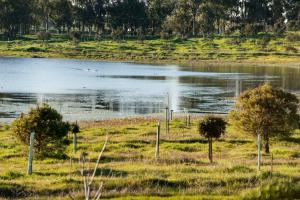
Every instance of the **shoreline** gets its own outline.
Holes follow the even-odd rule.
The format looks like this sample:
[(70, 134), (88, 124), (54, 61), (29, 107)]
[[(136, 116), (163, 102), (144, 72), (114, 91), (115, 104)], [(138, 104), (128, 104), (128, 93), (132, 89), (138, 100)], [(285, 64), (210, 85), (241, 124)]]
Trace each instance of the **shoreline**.
[[(202, 60), (194, 61), (192, 60), (183, 62), (179, 62), (172, 60), (150, 60), (130, 59), (102, 59), (90, 57), (74, 56), (67, 56), (69, 57), (52, 55), (48, 56), (42, 56), (34, 54), (30, 55), (24, 55), (18, 56), (0, 53), (0, 58), (13, 58), (44, 59), (57, 59), (68, 60), (89, 61), (100, 62), (123, 63), (143, 64), (148, 65), (176, 65), (184, 67), (199, 67), (222, 66), (230, 66), (235, 67), (239, 66), (252, 67), (277, 67), (300, 68), (300, 57), (298, 62), (291, 61), (283, 62), (277, 62), (271, 61), (263, 62), (244, 59), (235, 61), (222, 60), (216, 59), (218, 60)], [(293, 58), (288, 58), (291, 59)]]

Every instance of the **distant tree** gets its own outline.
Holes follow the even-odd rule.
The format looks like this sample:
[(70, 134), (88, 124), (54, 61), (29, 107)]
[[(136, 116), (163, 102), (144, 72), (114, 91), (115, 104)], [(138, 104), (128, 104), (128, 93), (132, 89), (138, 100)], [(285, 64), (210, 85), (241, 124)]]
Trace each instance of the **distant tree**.
[(35, 13), (40, 19), (43, 25), (45, 30), (48, 31), (49, 27), (49, 23), (50, 17), (51, 7), (50, 0), (36, 0), (37, 8)]
[(108, 10), (108, 19), (110, 27), (112, 27), (112, 31), (118, 28), (122, 28), (123, 30), (124, 31), (129, 32), (132, 34), (136, 34), (136, 30), (141, 27), (146, 27), (148, 20), (146, 10), (146, 5), (144, 1), (134, 0), (125, 0), (123, 1), (119, 0), (115, 0), (110, 6)]
[(284, 2), (284, 9), (286, 17), (287, 20), (290, 21), (296, 20), (300, 20), (300, 1), (298, 0), (286, 0), (282, 1)]
[(188, 0), (188, 4), (189, 3), (192, 15), (192, 33), (194, 37), (196, 34), (196, 18), (199, 13), (200, 8), (200, 4), (204, 2), (203, 0)]
[(171, 0), (148, 0), (147, 3), (147, 14), (150, 22), (150, 26), (152, 33), (153, 34), (158, 33), (161, 31), (163, 22), (164, 22), (167, 16), (171, 14), (172, 10), (174, 9), (175, 1)]
[(69, 130), (69, 124), (63, 121), (62, 122), (62, 117), (56, 110), (45, 104), (32, 109), (31, 109), (28, 114), (22, 114), (13, 122), (12, 127), (13, 132), (17, 139), (18, 139), (25, 144), (29, 144), (30, 134), (31, 132), (35, 132), (34, 150), (41, 155), (46, 155), (60, 153), (65, 148), (64, 142), (66, 137)]
[(72, 12), (71, 3), (67, 0), (53, 0), (51, 3), (51, 9), (50, 16), (53, 21), (55, 24), (56, 27), (60, 32), (62, 28), (62, 30), (65, 31), (66, 26), (69, 32), (73, 22), (72, 16)]
[(258, 87), (244, 92), (237, 98), (236, 103), (233, 109), (229, 114), (230, 124), (242, 131), (250, 134), (263, 136), (265, 153), (269, 153), (269, 138), (276, 136), (289, 136), (292, 130), (298, 128), (299, 118), (297, 111), (299, 101), (295, 95), (289, 93), (279, 89), (277, 89), (268, 84), (263, 85)]
[(278, 22), (282, 20), (284, 16), (284, 1), (282, 0), (272, 0), (271, 13), (272, 11), (272, 18), (271, 22), (273, 25)]
[(272, 17), (272, 14), (270, 6), (272, 0), (250, 0), (245, 1), (245, 8), (244, 6), (245, 12), (245, 17), (246, 23), (248, 23), (252, 24), (257, 23), (268, 24), (270, 21)]
[(198, 21), (200, 29), (200, 33), (201, 32), (203, 36), (207, 36), (214, 33), (215, 31), (215, 23), (217, 19), (217, 10), (215, 9), (216, 5), (210, 2), (202, 4), (201, 5), (199, 9), (200, 9), (200, 13), (198, 17)]
[(32, 15), (33, 1), (31, 0), (1, 0), (0, 3), (0, 27), (2, 27), (7, 32), (9, 36), (14, 36), (18, 33), (22, 34), (28, 30), (29, 26), (32, 22)]
[(170, 29), (177, 33), (181, 35), (182, 39), (183, 38), (188, 35), (192, 27), (192, 21), (193, 17), (189, 2), (184, 0), (179, 0), (175, 6), (174, 10), (173, 11), (170, 16), (167, 17), (164, 27), (168, 29)]
[(212, 150), (212, 142), (213, 138), (220, 138), (223, 133), (224, 135), (226, 127), (226, 122), (220, 117), (210, 116), (206, 116), (204, 119), (199, 122), (199, 133), (208, 139), (209, 148), (208, 153), (208, 157), (211, 163), (213, 161)]
[(105, 16), (107, 13), (107, 7), (106, 9), (107, 0), (95, 0), (94, 4), (95, 20), (95, 25), (97, 28), (97, 33), (100, 34), (103, 30), (105, 26)]

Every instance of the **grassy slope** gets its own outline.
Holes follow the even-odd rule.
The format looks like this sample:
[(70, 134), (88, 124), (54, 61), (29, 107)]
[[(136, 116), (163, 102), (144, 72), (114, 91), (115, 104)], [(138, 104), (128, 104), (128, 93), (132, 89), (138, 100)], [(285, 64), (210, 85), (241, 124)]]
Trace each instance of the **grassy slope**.
[[(197, 134), (196, 123), (194, 118), (192, 128), (185, 127), (183, 120), (172, 121), (170, 134), (166, 135), (163, 128), (160, 160), (156, 162), (154, 158), (155, 146), (155, 131), (156, 119), (137, 119), (133, 120), (119, 120), (85, 124), (85, 128), (79, 136), (79, 152), (87, 152), (91, 162), (90, 166), (92, 167), (102, 146), (107, 131), (110, 137), (108, 145), (98, 171), (96, 180), (97, 184), (104, 181), (104, 190), (103, 197), (108, 198), (146, 199), (150, 196), (154, 199), (162, 198), (173, 199), (216, 199), (235, 198), (247, 191), (258, 187), (271, 178), (268, 174), (270, 169), (270, 157), (263, 154), (263, 164), (261, 172), (256, 171), (256, 145), (253, 138), (231, 131), (223, 138), (213, 143), (214, 163), (210, 164), (207, 158), (207, 145), (206, 140)], [(10, 132), (2, 129), (0, 133), (0, 197), (26, 197), (31, 200), (33, 197), (57, 199), (68, 199), (68, 192), (77, 197), (82, 193), (82, 180), (78, 171), (78, 165), (74, 163), (71, 169), (68, 159), (61, 159), (49, 158), (42, 160), (35, 159), (33, 167), (34, 173), (31, 177), (25, 174), (27, 162), (24, 148), (13, 139)], [(271, 150), (274, 155), (274, 172), (272, 178), (287, 179), (291, 178), (299, 181), (300, 175), (300, 131), (289, 140), (271, 141)], [(72, 155), (72, 145), (65, 151), (67, 155)], [(72, 177), (68, 178), (71, 170)]]
[(145, 40), (142, 44), (140, 41), (133, 39), (122, 40), (121, 42), (114, 41), (110, 39), (103, 39), (99, 42), (95, 41), (91, 41), (81, 42), (77, 47), (67, 38), (60, 36), (53, 36), (48, 45), (44, 45), (40, 40), (37, 40), (36, 36), (29, 35), (21, 40), (14, 40), (9, 42), (5, 41), (0, 41), (0, 56), (31, 57), (73, 58), (118, 61), (153, 63), (184, 64), (195, 65), (211, 63), (216, 64), (232, 64), (241, 63), (255, 65), (279, 65), (300, 66), (300, 41), (296, 42), (290, 42), (284, 37), (272, 37), (267, 46), (263, 47), (263, 36), (251, 37), (240, 39), (237, 37), (216, 37), (212, 40), (201, 38), (192, 38), (187, 40), (175, 39), (168, 40), (156, 39), (151, 39)]

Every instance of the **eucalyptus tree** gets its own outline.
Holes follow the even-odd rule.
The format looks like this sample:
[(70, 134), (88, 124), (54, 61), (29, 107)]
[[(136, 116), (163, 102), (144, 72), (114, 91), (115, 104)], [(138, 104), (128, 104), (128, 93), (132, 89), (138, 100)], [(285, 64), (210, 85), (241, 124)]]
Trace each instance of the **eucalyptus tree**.
[(284, 91), (280, 89), (275, 88), (268, 84), (265, 84), (256, 88), (248, 90), (241, 94), (237, 99), (235, 105), (233, 109), (229, 115), (230, 123), (239, 130), (249, 134), (255, 135), (259, 135), (263, 136), (265, 153), (269, 153), (269, 143), (270, 137), (286, 137), (290, 136), (291, 132), (295, 129), (299, 127), (299, 122), (300, 116), (297, 114), (299, 101), (296, 96), (290, 93)]
[(33, 0), (1, 0), (0, 3), (0, 26), (7, 32), (9, 36), (15, 36), (19, 31), (20, 35), (24, 32), (28, 32), (29, 28), (32, 23), (32, 16)]
[(73, 24), (72, 10), (72, 6), (69, 0), (53, 0), (51, 3), (51, 10), (50, 14), (51, 18), (55, 25), (58, 30), (61, 31), (61, 28), (64, 32), (67, 26), (68, 32)]

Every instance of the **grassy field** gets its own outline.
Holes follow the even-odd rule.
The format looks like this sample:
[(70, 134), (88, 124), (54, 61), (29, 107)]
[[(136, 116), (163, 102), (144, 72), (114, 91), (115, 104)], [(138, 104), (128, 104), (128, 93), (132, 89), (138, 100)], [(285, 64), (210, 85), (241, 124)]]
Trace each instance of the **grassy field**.
[[(285, 36), (272, 36), (258, 35), (254, 37), (247, 37), (231, 36), (229, 37), (217, 36), (213, 38), (192, 38), (184, 40), (177, 38), (169, 39), (147, 38), (143, 41), (128, 38), (124, 40), (116, 41), (109, 38), (104, 38), (98, 41), (91, 39), (85, 39), (77, 45), (67, 36), (53, 35), (51, 40), (46, 44), (33, 35), (27, 35), (22, 38), (9, 41), (3, 37), (0, 43), (0, 56), (25, 57), (67, 58), (118, 61), (149, 63), (159, 63), (191, 65), (210, 64), (230, 64), (265, 65), (293, 66), (300, 67), (300, 39), (290, 40)], [(300, 33), (291, 33), (295, 35)]]
[[(191, 127), (186, 126), (184, 120), (179, 118), (171, 121), (171, 132), (167, 135), (162, 124), (160, 159), (155, 161), (155, 146), (157, 118), (137, 118), (131, 119), (115, 120), (81, 123), (82, 131), (79, 136), (79, 150), (75, 156), (72, 152), (72, 144), (67, 147), (65, 157), (57, 158), (34, 159), (32, 176), (26, 175), (27, 159), (27, 147), (22, 146), (14, 139), (10, 130), (5, 126), (1, 128), (0, 135), (0, 197), (15, 199), (19, 198), (26, 199), (70, 199), (69, 194), (79, 199), (83, 197), (83, 183), (79, 171), (80, 167), (76, 161), (80, 153), (84, 152), (88, 153), (89, 162), (88, 166), (92, 169), (104, 142), (106, 133), (109, 135), (109, 140), (97, 173), (95, 188), (98, 188), (100, 181), (104, 183), (102, 198), (108, 199), (239, 199), (249, 193), (255, 194), (256, 189), (267, 186), (274, 180), (288, 181), (300, 191), (300, 131), (296, 132), (290, 139), (271, 140), (271, 151), (274, 155), (273, 174), (270, 173), (270, 156), (263, 154), (263, 163), (261, 171), (256, 170), (256, 144), (254, 138), (234, 131), (229, 128), (225, 136), (213, 143), (214, 162), (210, 164), (207, 158), (207, 141), (197, 133), (197, 118), (193, 118)], [(69, 156), (74, 157), (74, 164), (70, 165)]]

